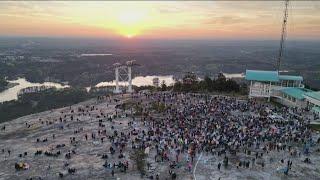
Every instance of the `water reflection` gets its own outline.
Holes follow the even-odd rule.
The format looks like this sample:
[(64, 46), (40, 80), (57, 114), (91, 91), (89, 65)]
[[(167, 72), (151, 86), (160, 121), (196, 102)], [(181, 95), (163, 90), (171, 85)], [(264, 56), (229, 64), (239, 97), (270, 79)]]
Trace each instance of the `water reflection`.
[[(9, 82), (13, 83), (17, 83), (19, 84), (0, 93), (0, 102), (8, 101), (17, 99), (18, 97), (18, 92), (22, 89), (29, 87), (36, 86), (53, 86), (59, 89), (60, 88), (62, 88), (71, 87), (67, 85), (62, 85), (58, 83), (49, 82), (39, 83), (33, 83), (29, 82), (24, 78), (18, 78), (17, 80), (9, 81)], [(152, 86), (153, 84), (153, 79), (155, 78), (159, 78), (159, 84), (160, 84), (164, 81), (166, 85), (173, 85), (175, 81), (173, 77), (173, 75), (162, 76), (158, 76), (154, 75), (155, 76), (138, 76), (132, 79), (132, 84), (136, 86), (145, 86), (149, 85)], [(96, 87), (111, 86), (115, 86), (115, 81), (109, 81), (107, 82), (101, 82), (96, 85)], [(224, 75), (228, 78), (243, 78), (245, 74), (230, 74), (224, 73)], [(124, 86), (129, 85), (125, 82), (119, 82), (119, 85)], [(89, 91), (91, 87), (86, 87), (87, 91)]]
[(223, 74), (227, 79), (238, 78), (244, 78), (245, 77), (244, 73), (223, 73)]
[(80, 57), (86, 57), (99, 56), (111, 56), (114, 54), (81, 54)]
[[(153, 79), (155, 78), (159, 78), (159, 82), (160, 84), (164, 81), (166, 85), (172, 85), (175, 81), (173, 77), (173, 75), (169, 75), (165, 76), (138, 76), (132, 79), (132, 84), (136, 86), (145, 86), (149, 85), (152, 86), (153, 84)], [(101, 82), (96, 85), (96, 87), (111, 86), (115, 86), (115, 81), (110, 81), (108, 82)], [(119, 82), (119, 85), (123, 86), (127, 86), (128, 84), (125, 82)]]
[(11, 83), (17, 83), (19, 84), (15, 86), (6, 90), (1, 92), (0, 95), (0, 102), (8, 101), (18, 99), (18, 92), (22, 89), (29, 87), (38, 86), (53, 86), (59, 89), (59, 88), (63, 88), (70, 87), (67, 85), (62, 85), (58, 83), (49, 82), (39, 83), (33, 83), (29, 82), (24, 78), (19, 78), (16, 80), (8, 81)]

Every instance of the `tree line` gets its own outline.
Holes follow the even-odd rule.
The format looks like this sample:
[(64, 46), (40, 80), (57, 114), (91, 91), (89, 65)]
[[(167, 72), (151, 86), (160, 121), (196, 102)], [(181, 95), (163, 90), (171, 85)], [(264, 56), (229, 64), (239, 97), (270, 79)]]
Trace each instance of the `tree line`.
[(186, 74), (182, 80), (183, 81), (177, 81), (173, 86), (173, 91), (184, 92), (225, 92), (229, 93), (232, 92), (239, 93), (241, 90), (245, 85), (241, 86), (235, 81), (231, 79), (227, 79), (222, 73), (219, 74), (217, 78), (213, 78), (213, 79), (208, 76), (205, 76), (203, 80), (199, 80), (193, 73), (190, 73)]
[(163, 91), (186, 92), (195, 92), (208, 93), (212, 92), (229, 93), (247, 94), (247, 86), (245, 83), (241, 84), (237, 83), (236, 81), (232, 79), (228, 79), (221, 73), (216, 77), (218, 78), (210, 78), (209, 76), (205, 76), (204, 79), (200, 80), (194, 73), (187, 73), (182, 79), (182, 80), (177, 81), (172, 85), (168, 86), (164, 81), (162, 82), (161, 83), (159, 87), (151, 86), (145, 86), (135, 87), (133, 88), (137, 91), (145, 90), (156, 91)]

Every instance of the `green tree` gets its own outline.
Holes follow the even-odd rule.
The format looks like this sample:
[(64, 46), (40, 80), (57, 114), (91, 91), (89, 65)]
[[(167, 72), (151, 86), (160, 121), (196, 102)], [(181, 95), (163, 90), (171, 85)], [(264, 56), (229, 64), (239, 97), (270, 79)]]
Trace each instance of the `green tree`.
[(130, 157), (130, 159), (135, 163), (135, 167), (136, 166), (138, 171), (143, 175), (146, 173), (145, 167), (146, 165), (146, 159), (147, 155), (145, 154), (143, 149), (135, 149), (131, 152)]
[(181, 81), (176, 82), (173, 87), (173, 90), (177, 92), (210, 92), (214, 91), (225, 92), (239, 92), (240, 90), (240, 85), (235, 81), (231, 79), (226, 79), (226, 77), (221, 73), (219, 74), (217, 79), (212, 80), (209, 76), (204, 76), (204, 80), (198, 81), (197, 78), (194, 73), (187, 73), (184, 77), (181, 83)]
[(161, 91), (166, 91), (167, 90), (167, 86), (164, 80), (163, 80), (161, 84)]
[(211, 92), (213, 89), (213, 83), (212, 79), (208, 76), (206, 75), (204, 78), (203, 83), (204, 81), (204, 87), (207, 91)]
[(8, 84), (8, 80), (7, 82), (3, 77), (0, 77), (0, 91), (4, 90)]
[(219, 72), (218, 77), (215, 81), (215, 88), (216, 90), (222, 92), (220, 91), (225, 91), (227, 89), (226, 86), (226, 77), (222, 74), (224, 73), (220, 73)]
[(225, 91), (229, 92), (233, 91), (234, 92), (238, 92), (240, 90), (240, 86), (233, 80), (229, 79), (226, 81), (225, 90)]
[(179, 81), (178, 81), (174, 83), (173, 87), (173, 91), (179, 92), (182, 91), (182, 83)]

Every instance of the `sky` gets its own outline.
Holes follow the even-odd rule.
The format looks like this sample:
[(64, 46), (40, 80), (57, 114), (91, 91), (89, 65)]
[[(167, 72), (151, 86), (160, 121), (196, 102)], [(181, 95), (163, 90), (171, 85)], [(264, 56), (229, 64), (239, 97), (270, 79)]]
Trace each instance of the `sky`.
[[(280, 39), (280, 35), (283, 16), (284, 1), (172, 1), (120, 1), (116, 2), (108, 1), (92, 1), (88, 2), (84, 1), (0, 1), (0, 36), (34, 36), (57, 37), (87, 37), (110, 38), (140, 38), (163, 39)], [(320, 39), (320, 1), (291, 1), (289, 8), (288, 27), (288, 39)]]

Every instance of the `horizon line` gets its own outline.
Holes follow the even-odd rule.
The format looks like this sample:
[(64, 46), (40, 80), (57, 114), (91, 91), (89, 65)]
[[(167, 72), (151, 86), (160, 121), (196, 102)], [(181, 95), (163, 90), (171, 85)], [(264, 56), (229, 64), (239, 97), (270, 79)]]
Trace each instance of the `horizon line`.
[[(20, 39), (26, 38), (47, 39), (84, 39), (101, 40), (105, 40), (136, 41), (146, 40), (163, 41), (280, 41), (279, 39), (275, 38), (158, 38), (138, 37), (131, 38), (117, 37), (104, 37), (84, 36), (39, 36), (19, 35), (0, 35), (0, 38), (22, 38)], [(292, 41), (320, 41), (320, 38), (289, 38), (291, 39), (286, 39), (287, 42)]]

